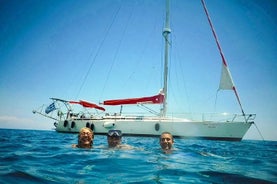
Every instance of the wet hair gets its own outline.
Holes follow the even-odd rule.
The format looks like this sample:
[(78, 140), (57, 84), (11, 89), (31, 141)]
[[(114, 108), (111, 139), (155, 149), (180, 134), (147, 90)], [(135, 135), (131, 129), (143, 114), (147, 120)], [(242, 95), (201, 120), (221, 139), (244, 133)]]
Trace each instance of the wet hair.
[(81, 128), (79, 132), (79, 137), (81, 133), (85, 130), (91, 131), (90, 132), (90, 134), (91, 132), (94, 137), (94, 133), (90, 128), (86, 127), (82, 127), (84, 128)]
[(160, 136), (160, 141), (162, 136), (162, 135), (166, 134), (170, 135), (172, 140), (173, 140), (173, 135), (169, 132), (162, 132), (162, 134)]

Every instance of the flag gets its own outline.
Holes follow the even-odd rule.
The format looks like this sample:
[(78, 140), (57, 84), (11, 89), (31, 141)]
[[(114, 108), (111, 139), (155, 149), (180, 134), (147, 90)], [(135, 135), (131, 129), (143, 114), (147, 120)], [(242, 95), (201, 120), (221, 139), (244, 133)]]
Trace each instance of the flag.
[(52, 103), (45, 109), (45, 113), (47, 114), (55, 110), (56, 108), (54, 102)]

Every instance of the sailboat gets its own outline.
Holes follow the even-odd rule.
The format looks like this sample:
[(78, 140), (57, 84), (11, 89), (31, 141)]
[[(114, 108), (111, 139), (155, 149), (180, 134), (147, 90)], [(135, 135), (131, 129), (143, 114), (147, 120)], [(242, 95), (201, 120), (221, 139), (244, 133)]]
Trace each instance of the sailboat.
[[(209, 119), (203, 118), (200, 120), (194, 120), (182, 117), (172, 117), (167, 114), (168, 80), (168, 65), (170, 41), (170, 36), (171, 31), (169, 21), (169, 0), (166, 0), (166, 11), (165, 26), (163, 30), (164, 43), (164, 68), (163, 87), (157, 95), (130, 98), (106, 100), (99, 104), (94, 103), (82, 100), (79, 101), (67, 100), (56, 98), (51, 98), (52, 102), (49, 106), (44, 105), (33, 112), (54, 120), (55, 130), (59, 132), (72, 133), (77, 133), (82, 127), (89, 127), (97, 134), (105, 134), (112, 129), (117, 129), (122, 131), (125, 136), (159, 136), (163, 132), (170, 132), (174, 137), (200, 139), (240, 141), (254, 122), (256, 114), (245, 114), (236, 88), (232, 79), (231, 74), (223, 54), (210, 18), (205, 4), (204, 0), (201, 0), (205, 12), (222, 59), (222, 68), (219, 89), (226, 90), (233, 90), (241, 110), (241, 114), (234, 114), (226, 116), (226, 114), (221, 114), (220, 118), (216, 116), (215, 120), (210, 118)], [(125, 115), (122, 111), (122, 106), (137, 105), (157, 105), (161, 105), (160, 112), (149, 115), (143, 115), (139, 114), (131, 115)], [(82, 114), (73, 112), (72, 105), (80, 105), (87, 109), (91, 108), (104, 112), (103, 114), (87, 113)], [(111, 114), (105, 112), (105, 106), (120, 106), (120, 112)]]

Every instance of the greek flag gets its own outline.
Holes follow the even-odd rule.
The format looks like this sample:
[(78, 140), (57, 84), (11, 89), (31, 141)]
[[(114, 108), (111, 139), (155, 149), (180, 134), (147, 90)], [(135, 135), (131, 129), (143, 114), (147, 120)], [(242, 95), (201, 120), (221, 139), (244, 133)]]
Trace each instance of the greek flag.
[(45, 113), (47, 114), (55, 110), (56, 108), (54, 102), (52, 103), (45, 109)]

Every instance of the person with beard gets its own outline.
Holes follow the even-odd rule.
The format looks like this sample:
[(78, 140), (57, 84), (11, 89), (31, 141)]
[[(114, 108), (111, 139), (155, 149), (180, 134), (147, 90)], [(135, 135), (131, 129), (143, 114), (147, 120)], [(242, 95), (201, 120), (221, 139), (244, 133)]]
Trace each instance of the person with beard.
[(109, 130), (107, 134), (107, 139), (109, 148), (113, 148), (118, 147), (121, 145), (122, 137), (122, 132), (119, 130)]
[(122, 144), (122, 134), (121, 130), (109, 130), (107, 134), (108, 147), (110, 148), (121, 149), (128, 150), (133, 149), (133, 147), (129, 145), (125, 144)]
[(171, 153), (173, 148), (174, 140), (172, 134), (168, 132), (163, 132), (160, 137), (160, 145), (162, 149), (165, 153)]
[(92, 148), (94, 137), (94, 133), (90, 128), (84, 127), (85, 128), (81, 128), (81, 129), (78, 136), (78, 144), (73, 144), (72, 147), (75, 148)]

